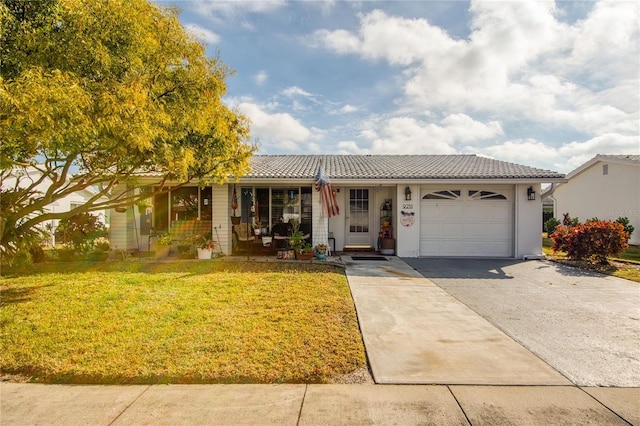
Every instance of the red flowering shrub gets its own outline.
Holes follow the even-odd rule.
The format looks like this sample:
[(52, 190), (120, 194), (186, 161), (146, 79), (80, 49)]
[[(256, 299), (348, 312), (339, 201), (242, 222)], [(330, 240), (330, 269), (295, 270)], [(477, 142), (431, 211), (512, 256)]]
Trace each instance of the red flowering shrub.
[(558, 226), (555, 231), (550, 237), (554, 242), (552, 249), (554, 253), (559, 250), (567, 252), (567, 256), (572, 259), (579, 260), (585, 259), (600, 263), (607, 263), (607, 257), (618, 254), (628, 247), (629, 233), (625, 231), (624, 226), (618, 222), (604, 221), (592, 221), (570, 227), (566, 226)]

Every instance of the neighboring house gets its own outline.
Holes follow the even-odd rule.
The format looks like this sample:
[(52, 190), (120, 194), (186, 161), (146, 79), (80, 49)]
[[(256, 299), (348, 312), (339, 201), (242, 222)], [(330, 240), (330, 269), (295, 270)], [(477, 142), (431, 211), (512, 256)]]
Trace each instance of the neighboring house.
[(567, 182), (554, 184), (546, 190), (544, 195), (554, 201), (554, 210), (556, 219), (562, 220), (565, 213), (569, 213), (571, 217), (577, 217), (582, 221), (596, 217), (602, 220), (610, 220), (614, 221), (620, 217), (627, 217), (635, 229), (629, 241), (630, 245), (640, 245), (640, 155), (596, 155), (594, 158), (567, 174)]
[[(251, 172), (232, 183), (201, 188), (195, 185), (167, 194), (152, 196), (153, 204), (151, 217), (147, 217), (135, 208), (130, 208), (124, 213), (111, 213), (111, 243), (114, 248), (145, 251), (151, 249), (152, 239), (143, 223), (149, 223), (159, 232), (171, 230), (186, 222), (205, 223), (219, 241), (223, 252), (230, 253), (233, 245), (232, 204), (234, 188), (238, 199), (237, 214), (243, 222), (260, 223), (269, 233), (280, 220), (299, 219), (304, 233), (310, 233), (313, 245), (326, 242), (337, 251), (353, 248), (364, 249), (379, 249), (383, 236), (386, 242), (392, 239), (391, 250), (399, 256), (494, 257), (529, 258), (541, 256), (541, 184), (565, 182), (563, 174), (471, 155), (258, 155), (251, 158)], [(319, 194), (314, 187), (315, 176), (321, 166), (331, 183), (340, 211), (339, 215), (328, 218), (322, 213)], [(154, 183), (152, 175), (139, 176), (141, 184), (152, 190)]]
[[(96, 194), (89, 188), (72, 193), (47, 205), (44, 210), (53, 213), (66, 212), (84, 204)], [(19, 186), (24, 188), (35, 182), (42, 176), (41, 172), (32, 168), (25, 170), (23, 175), (20, 176), (20, 182)], [(15, 186), (16, 176), (10, 175), (2, 181), (2, 188), (10, 188)], [(46, 179), (35, 188), (39, 192), (44, 193), (51, 186), (51, 180)], [(41, 225), (55, 231), (59, 223), (59, 219), (52, 219)], [(103, 223), (108, 224), (108, 219), (104, 210), (101, 210), (90, 213), (102, 218)], [(55, 234), (51, 231), (51, 239), (49, 245), (56, 245)], [(104, 197), (103, 201), (108, 200)]]

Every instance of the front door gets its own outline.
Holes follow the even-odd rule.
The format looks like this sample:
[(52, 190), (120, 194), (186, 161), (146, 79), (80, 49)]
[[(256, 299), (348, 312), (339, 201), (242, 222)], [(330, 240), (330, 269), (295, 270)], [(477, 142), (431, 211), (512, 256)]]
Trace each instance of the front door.
[(359, 188), (353, 188), (349, 190), (349, 213), (347, 217), (346, 224), (347, 245), (371, 246), (370, 223), (369, 194), (369, 189)]

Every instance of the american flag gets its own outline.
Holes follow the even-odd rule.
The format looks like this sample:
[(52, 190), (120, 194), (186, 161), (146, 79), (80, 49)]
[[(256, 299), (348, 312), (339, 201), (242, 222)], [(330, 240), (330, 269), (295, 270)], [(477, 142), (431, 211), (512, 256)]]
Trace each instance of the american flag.
[(316, 176), (315, 185), (316, 190), (320, 192), (323, 216), (326, 212), (327, 217), (339, 215), (339, 209), (332, 186), (329, 180), (325, 175), (323, 168), (321, 163)]

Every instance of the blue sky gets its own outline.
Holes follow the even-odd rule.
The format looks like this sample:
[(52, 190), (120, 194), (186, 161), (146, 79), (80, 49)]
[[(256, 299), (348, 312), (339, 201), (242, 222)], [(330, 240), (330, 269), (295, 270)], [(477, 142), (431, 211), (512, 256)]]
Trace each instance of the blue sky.
[(378, 2), (374, 1), (199, 1), (167, 2), (181, 8), (180, 22), (207, 45), (209, 55), (218, 56), (237, 73), (229, 79), (225, 102), (251, 119), (251, 138), (262, 154), (475, 154), (566, 173), (598, 154), (640, 154), (640, 3), (616, 1), (507, 2), (421, 1)]

